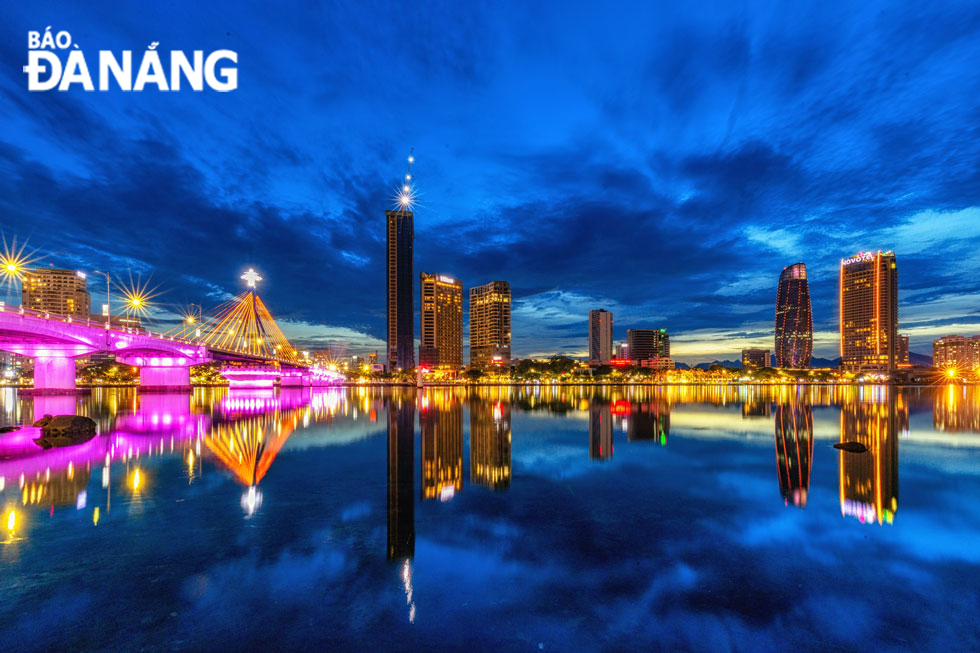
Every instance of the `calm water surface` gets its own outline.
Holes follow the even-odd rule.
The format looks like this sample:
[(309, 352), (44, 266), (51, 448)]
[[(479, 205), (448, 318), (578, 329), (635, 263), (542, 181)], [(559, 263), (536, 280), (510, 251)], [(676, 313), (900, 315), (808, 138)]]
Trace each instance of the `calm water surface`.
[[(975, 388), (541, 388), (482, 389), (347, 389), (235, 394), (222, 389), (197, 390), (191, 395), (141, 395), (132, 390), (96, 390), (88, 397), (29, 398), (7, 389), (0, 397), (0, 424), (28, 423), (39, 415), (78, 412), (98, 421), (100, 435), (83, 445), (42, 451), (28, 429), (0, 436), (0, 651), (50, 649), (567, 650), (980, 650), (980, 392)], [(831, 446), (842, 440), (863, 442), (868, 453), (842, 453)]]

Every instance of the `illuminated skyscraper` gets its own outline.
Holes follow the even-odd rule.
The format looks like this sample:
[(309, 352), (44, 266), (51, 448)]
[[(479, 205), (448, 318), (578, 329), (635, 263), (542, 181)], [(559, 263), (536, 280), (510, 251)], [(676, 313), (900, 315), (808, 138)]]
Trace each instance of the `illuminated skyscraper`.
[(896, 368), (898, 349), (898, 279), (896, 258), (894, 252), (862, 252), (841, 261), (840, 274), (840, 328), (842, 369), (852, 372), (869, 371), (890, 371)]
[(414, 305), (413, 296), (414, 280), (413, 267), (414, 213), (408, 210), (386, 211), (387, 226), (387, 353), (389, 370), (394, 371), (400, 369), (407, 370), (415, 367), (414, 352)]
[(613, 353), (613, 317), (612, 313), (603, 309), (589, 311), (589, 358), (591, 364), (607, 364), (611, 361)]
[(869, 448), (866, 453), (839, 452), (840, 478), (840, 498), (842, 515), (854, 517), (864, 523), (892, 524), (898, 505), (898, 441), (900, 429), (907, 428), (908, 408), (896, 387), (879, 386), (870, 388), (859, 397), (852, 395), (846, 400), (841, 410), (841, 442), (857, 441)]
[(413, 558), (414, 554), (415, 533), (414, 526), (414, 480), (413, 476), (414, 456), (414, 433), (415, 407), (414, 398), (403, 401), (394, 398), (389, 404), (388, 415), (387, 470), (388, 474), (387, 495), (387, 532), (388, 538), (387, 559)]
[(776, 367), (799, 369), (809, 367), (812, 354), (812, 312), (805, 264), (801, 262), (784, 268), (780, 276), (777, 294), (775, 325), (775, 350)]
[(469, 292), (470, 332), (470, 365), (509, 365), (511, 357), (511, 295), (508, 283), (503, 281), (493, 281), (487, 284), (471, 288)]
[(421, 273), (421, 333), (419, 353), (419, 364), (430, 369), (439, 369), (460, 370), (463, 365), (462, 334), (462, 287), (459, 281), (448, 276)]
[(485, 486), (495, 490), (502, 490), (510, 487), (511, 477), (511, 442), (510, 405), (503, 402), (491, 402), (474, 397), (470, 402), (470, 467), (471, 483)]
[(812, 462), (813, 446), (813, 425), (812, 408), (809, 403), (796, 402), (777, 404), (774, 420), (775, 428), (775, 443), (780, 490), (786, 505), (792, 504), (801, 508), (806, 507)]
[(22, 282), (22, 306), (26, 309), (77, 318), (90, 318), (91, 302), (87, 288), (86, 275), (79, 271), (50, 268), (38, 268), (24, 271)]
[(420, 415), (422, 455), (422, 500), (438, 499), (445, 501), (452, 499), (462, 488), (462, 453), (463, 449), (462, 420), (462, 403), (449, 391), (425, 392), (422, 398), (422, 407)]

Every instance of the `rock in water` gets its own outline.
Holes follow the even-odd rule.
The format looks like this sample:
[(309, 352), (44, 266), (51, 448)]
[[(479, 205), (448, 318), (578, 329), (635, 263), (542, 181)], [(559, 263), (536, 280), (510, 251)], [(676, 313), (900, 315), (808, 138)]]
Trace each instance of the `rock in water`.
[(39, 419), (33, 423), (33, 426), (38, 427), (42, 427), (53, 419), (52, 415), (46, 414), (40, 419)]
[(8, 433), (17, 431), (21, 428), (18, 426), (3, 426), (5, 427), (0, 427), (0, 433)]
[(91, 418), (75, 415), (61, 415), (53, 417), (46, 414), (42, 419), (37, 421), (34, 425), (42, 428), (42, 437), (33, 440), (40, 446), (46, 449), (54, 447), (70, 446), (83, 443), (93, 438), (96, 434), (96, 424)]
[(866, 453), (868, 450), (867, 446), (860, 442), (856, 441), (849, 441), (845, 442), (837, 443), (832, 446), (836, 449), (847, 452), (856, 453)]

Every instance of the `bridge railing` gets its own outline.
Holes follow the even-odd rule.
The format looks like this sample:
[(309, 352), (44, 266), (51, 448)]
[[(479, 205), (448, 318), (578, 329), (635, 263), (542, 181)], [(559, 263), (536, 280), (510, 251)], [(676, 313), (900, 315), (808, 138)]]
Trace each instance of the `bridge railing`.
[(132, 327), (113, 325), (109, 321), (86, 318), (81, 318), (43, 311), (38, 311), (20, 306), (10, 306), (4, 302), (0, 302), (0, 312), (64, 323), (103, 329), (119, 333), (144, 336), (164, 341), (182, 343), (191, 345), (202, 344), (198, 341), (180, 338), (169, 335), (154, 333), (142, 327)]
[[(80, 318), (26, 308), (21, 305), (13, 306), (0, 301), (0, 312), (27, 317), (108, 330), (113, 332), (148, 337), (162, 341), (173, 342), (196, 346), (206, 345), (209, 350), (222, 353), (249, 356), (248, 352), (243, 349), (231, 349), (214, 347), (210, 345), (203, 339), (187, 339), (165, 334), (154, 333), (142, 327), (137, 328), (113, 325), (103, 320), (95, 320), (88, 318)], [(271, 358), (279, 362), (303, 365), (304, 361), (296, 361), (284, 356), (272, 356)]]

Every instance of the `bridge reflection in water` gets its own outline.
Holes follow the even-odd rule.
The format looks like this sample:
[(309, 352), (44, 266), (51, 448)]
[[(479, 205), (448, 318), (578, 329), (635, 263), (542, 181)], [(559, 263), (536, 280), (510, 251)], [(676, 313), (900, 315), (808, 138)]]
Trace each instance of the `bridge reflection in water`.
[[(370, 388), (329, 389), (285, 388), (278, 391), (234, 391), (201, 388), (190, 394), (140, 393), (130, 389), (94, 390), (91, 396), (19, 397), (13, 390), (0, 391), (0, 417), (4, 423), (28, 423), (40, 414), (85, 414), (96, 420), (100, 435), (82, 444), (43, 451), (33, 441), (40, 431), (30, 427), (0, 436), (0, 504), (6, 510), (89, 510), (96, 525), (111, 510), (113, 500), (150, 497), (155, 482), (148, 458), (181, 456), (189, 483), (213, 467), (242, 485), (241, 506), (247, 517), (261, 509), (260, 486), (289, 439), (310, 425), (339, 419), (387, 422), (387, 558), (408, 561), (414, 557), (416, 501), (451, 500), (470, 486), (503, 493), (522, 481), (512, 466), (514, 442), (521, 442), (521, 423), (540, 412), (569, 417), (570, 428), (580, 429), (582, 460), (615, 462), (614, 436), (619, 431), (630, 454), (650, 445), (667, 446), (672, 428), (675, 438), (709, 439), (712, 432), (755, 434), (772, 443), (776, 466), (773, 482), (785, 504), (803, 509), (816, 500), (810, 488), (812, 476), (828, 469), (813, 469), (818, 436), (828, 448), (835, 441), (857, 441), (867, 446), (867, 453), (832, 452), (837, 459), (838, 503), (843, 517), (865, 523), (892, 524), (898, 511), (898, 442), (910, 435), (910, 415), (925, 413), (934, 430), (917, 437), (955, 440), (980, 431), (978, 388), (816, 387), (617, 387), (538, 386), (524, 387), (392, 389)], [(823, 432), (814, 427), (816, 411), (825, 416)], [(10, 523), (24, 524), (14, 515)]]
[[(0, 435), (0, 489), (7, 514), (19, 507), (47, 507), (52, 515), (55, 508), (68, 506), (78, 510), (92, 508), (94, 524), (112, 510), (113, 478), (124, 468), (117, 488), (136, 498), (146, 493), (147, 474), (145, 464), (148, 458), (179, 455), (186, 461), (189, 482), (202, 475), (202, 460), (208, 457), (233, 474), (246, 488), (241, 502), (247, 516), (253, 514), (262, 503), (258, 486), (287, 439), (298, 426), (314, 421), (328, 421), (344, 402), (341, 391), (289, 388), (278, 393), (260, 391), (175, 393), (137, 393), (130, 390), (95, 392), (86, 402), (67, 396), (32, 396), (12, 404), (12, 394), (7, 390), (4, 423), (28, 421), (10, 417), (49, 414), (84, 414), (96, 420), (99, 435), (81, 444), (44, 450), (33, 441), (41, 435), (41, 428), (25, 426), (14, 432)], [(90, 484), (93, 474), (101, 480), (102, 496), (92, 496)], [(20, 500), (10, 501), (16, 491)]]

